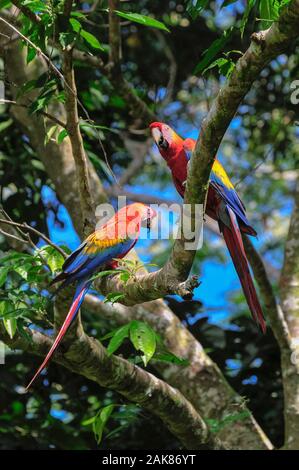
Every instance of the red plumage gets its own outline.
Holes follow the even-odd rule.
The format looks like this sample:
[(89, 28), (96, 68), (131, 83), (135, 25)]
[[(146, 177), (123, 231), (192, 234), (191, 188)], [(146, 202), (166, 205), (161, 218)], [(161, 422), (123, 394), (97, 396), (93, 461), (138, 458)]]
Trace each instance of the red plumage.
[[(207, 198), (206, 213), (212, 218), (218, 222), (220, 231), (223, 235), (244, 292), (245, 297), (252, 315), (255, 320), (260, 326), (264, 333), (266, 330), (266, 326), (263, 316), (262, 310), (251, 275), (247, 258), (242, 239), (241, 232), (251, 235), (256, 236), (256, 232), (247, 219), (244, 206), (233, 187), (225, 171), (219, 162), (215, 160), (211, 174)], [(184, 198), (185, 184), (187, 178), (188, 160), (188, 152), (192, 152), (195, 145), (195, 140), (191, 139), (183, 139), (179, 136), (167, 125), (163, 123), (155, 122), (150, 125), (150, 127), (155, 141), (162, 156), (171, 170), (173, 180), (176, 188), (179, 194)]]

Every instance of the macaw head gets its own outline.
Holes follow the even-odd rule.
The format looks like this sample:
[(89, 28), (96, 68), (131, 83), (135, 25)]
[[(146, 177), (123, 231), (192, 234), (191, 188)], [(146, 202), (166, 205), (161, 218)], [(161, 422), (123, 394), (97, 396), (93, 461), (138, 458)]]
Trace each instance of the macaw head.
[(162, 157), (167, 161), (178, 153), (182, 149), (183, 143), (183, 139), (168, 125), (164, 123), (158, 122), (154, 122), (149, 125), (154, 140), (159, 150)]
[(151, 227), (151, 222), (153, 218), (157, 215), (155, 210), (149, 206), (141, 203), (134, 203), (126, 206), (120, 209), (116, 215), (117, 226), (121, 228), (120, 233), (124, 228), (127, 235), (132, 236), (137, 233), (139, 233), (141, 226), (146, 227), (149, 231)]

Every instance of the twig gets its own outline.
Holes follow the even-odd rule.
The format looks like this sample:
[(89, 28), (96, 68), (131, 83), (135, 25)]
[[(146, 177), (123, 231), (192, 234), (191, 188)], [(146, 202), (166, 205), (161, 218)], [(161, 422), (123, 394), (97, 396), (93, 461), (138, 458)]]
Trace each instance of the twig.
[[(66, 124), (54, 116), (44, 111), (39, 111), (39, 113), (51, 120), (63, 128), (66, 128)], [(0, 104), (11, 104), (25, 108), (29, 108), (30, 106), (23, 103), (19, 103), (15, 101), (12, 100), (0, 99)]]
[(28, 44), (37, 52), (37, 55), (43, 57), (43, 58), (54, 72), (61, 80), (63, 84), (67, 87), (69, 87), (68, 86), (63, 75), (58, 69), (47, 55), (28, 38), (19, 31), (16, 27), (6, 20), (1, 16), (0, 17), (0, 21), (4, 22), (5, 24), (15, 32)]
[(173, 96), (175, 83), (177, 72), (177, 63), (174, 55), (163, 34), (159, 30), (153, 29), (154, 34), (155, 34), (163, 46), (163, 50), (169, 62), (170, 67), (169, 68), (169, 77), (168, 82), (166, 86), (166, 92), (165, 96), (160, 104), (164, 107), (172, 100)]
[(89, 173), (86, 154), (84, 149), (82, 136), (79, 125), (79, 120), (76, 96), (77, 96), (76, 84), (73, 65), (72, 50), (67, 48), (65, 49), (63, 57), (63, 68), (67, 86), (65, 89), (66, 95), (66, 101), (65, 105), (67, 117), (67, 122), (66, 126), (71, 143), (74, 158), (76, 166), (77, 178), (80, 200), (81, 209), (83, 217), (83, 233), (86, 235), (90, 233), (95, 228), (95, 220), (94, 203), (90, 186)]
[(119, 9), (119, 0), (109, 0), (108, 4), (109, 6), (109, 62), (109, 66), (115, 70), (120, 68), (121, 48), (121, 44), (120, 23), (119, 16), (114, 11)]
[[(109, 356), (105, 348), (97, 341), (84, 333), (81, 325), (69, 344), (67, 355), (58, 350), (53, 360), (70, 370), (104, 387), (114, 390), (133, 402), (138, 404), (161, 419), (172, 434), (182, 443), (185, 448), (192, 450), (207, 448), (216, 449), (224, 449), (216, 437), (210, 433), (208, 428), (200, 414), (181, 392), (145, 370), (118, 356)], [(52, 344), (52, 340), (47, 336), (37, 331), (27, 328), (27, 333), (30, 339), (16, 334), (13, 339), (9, 338), (4, 326), (0, 324), (0, 338), (11, 348), (24, 350), (39, 356), (44, 356)]]
[(40, 23), (41, 19), (38, 15), (36, 15), (31, 9), (26, 6), (22, 4), (21, 0), (12, 0), (12, 3), (26, 16), (33, 22), (36, 23)]
[(64, 17), (69, 18), (70, 14), (71, 14), (72, 8), (73, 0), (65, 0), (64, 5), (63, 13)]
[(17, 236), (10, 233), (6, 232), (2, 229), (0, 227), (0, 233), (6, 237), (8, 237), (24, 244), (24, 243), (28, 243), (29, 245), (29, 241), (18, 237)]
[[(0, 219), (0, 223), (17, 227), (21, 229), (30, 231), (44, 240), (44, 241), (55, 249), (65, 258), (68, 256), (64, 250), (54, 243), (45, 235), (34, 228), (25, 223), (19, 223), (9, 220), (4, 219)], [(25, 241), (24, 239), (23, 242)]]

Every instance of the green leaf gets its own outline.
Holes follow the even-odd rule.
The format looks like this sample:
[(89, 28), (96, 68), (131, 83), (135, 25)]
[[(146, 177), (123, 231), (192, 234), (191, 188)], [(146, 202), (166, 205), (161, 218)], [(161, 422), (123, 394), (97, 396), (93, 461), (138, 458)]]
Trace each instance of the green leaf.
[(33, 264), (26, 263), (25, 264), (21, 264), (15, 267), (13, 267), (14, 271), (18, 273), (24, 280), (27, 280), (28, 273)]
[(8, 272), (9, 272), (10, 268), (5, 266), (0, 268), (0, 287), (2, 287), (6, 281)]
[(235, 63), (230, 59), (226, 58), (219, 58), (214, 61), (202, 72), (203, 74), (207, 72), (209, 70), (215, 67), (218, 67), (218, 69), (221, 74), (227, 78), (230, 76), (235, 67)]
[(9, 119), (5, 121), (0, 123), (0, 133), (7, 129), (9, 127), (10, 127), (13, 122), (13, 120), (11, 119)]
[(237, 2), (239, 0), (224, 0), (220, 8), (223, 8), (227, 6)]
[(189, 365), (189, 361), (185, 359), (180, 358), (173, 354), (169, 352), (156, 352), (153, 358), (154, 360), (171, 363), (183, 366), (187, 366)]
[(147, 26), (152, 27), (169, 32), (170, 32), (168, 28), (161, 22), (151, 17), (143, 15), (136, 13), (129, 12), (127, 13), (121, 11), (115, 10), (115, 13), (119, 16), (130, 21), (138, 23)]
[(249, 17), (249, 15), (254, 6), (255, 6), (256, 0), (248, 0), (245, 11), (241, 20), (240, 28), (241, 36), (242, 37), (243, 37), (245, 28)]
[(24, 0), (26, 1), (22, 1), (22, 3), (23, 5), (28, 7), (33, 11), (35, 12), (40, 11), (47, 11), (47, 6), (44, 2), (37, 0)]
[(187, 11), (193, 20), (195, 20), (199, 15), (206, 7), (208, 4), (209, 0), (189, 0), (187, 6)]
[(198, 74), (203, 72), (210, 64), (211, 62), (214, 58), (225, 46), (230, 39), (232, 34), (233, 28), (229, 28), (231, 29), (226, 30), (220, 38), (216, 39), (206, 51), (204, 51), (202, 60), (198, 63), (194, 71), (194, 74)]
[[(91, 280), (93, 280), (107, 276), (113, 274), (115, 274), (120, 271), (116, 270), (106, 270), (98, 273), (91, 277)], [(106, 298), (107, 299), (109, 294), (108, 294)], [(122, 293), (121, 295), (123, 295)], [(109, 301), (111, 301), (110, 299)]]
[(119, 277), (121, 281), (126, 282), (128, 281), (131, 276), (130, 272), (126, 271), (123, 271), (120, 275)]
[(105, 50), (98, 40), (94, 35), (82, 29), (80, 32), (80, 36), (92, 47), (95, 49), (99, 49), (103, 51)]
[(77, 20), (73, 18), (72, 17), (69, 21), (74, 31), (80, 35), (89, 45), (95, 49), (97, 49), (104, 50), (103, 46), (100, 43), (96, 37), (92, 34), (88, 32), (83, 29), (81, 23)]
[(121, 299), (125, 297), (125, 294), (112, 292), (107, 295), (104, 301), (104, 303), (111, 302), (113, 304)]
[(62, 129), (64, 130), (61, 130), (59, 134), (58, 133), (57, 142), (59, 144), (61, 144), (63, 141), (68, 135), (68, 133), (66, 129)]
[(32, 159), (31, 162), (32, 166), (36, 169), (41, 171), (45, 171), (45, 168), (43, 164), (40, 160), (34, 159)]
[(279, 0), (260, 0), (259, 7), (259, 12), (261, 20), (261, 25), (262, 29), (267, 29), (271, 26), (272, 22), (277, 20), (279, 16), (280, 4)]
[(3, 319), (3, 323), (6, 330), (10, 338), (13, 339), (17, 329), (17, 321), (15, 318), (11, 318), (9, 319)]
[(57, 272), (55, 271), (60, 271), (64, 262), (64, 257), (53, 247), (49, 245), (46, 245), (37, 251), (37, 257), (39, 253), (46, 261), (52, 272), (53, 273)]
[(76, 33), (79, 33), (82, 28), (81, 23), (77, 20), (73, 18), (72, 17), (69, 21), (73, 29)]
[(0, 9), (3, 9), (8, 7), (11, 3), (11, 1), (9, 0), (1, 0), (0, 3)]
[(130, 327), (130, 339), (134, 346), (137, 351), (141, 351), (143, 354), (142, 359), (146, 367), (147, 364), (154, 354), (156, 349), (156, 337), (155, 333), (152, 328), (145, 323), (136, 320), (132, 320)]
[(115, 352), (121, 345), (125, 339), (129, 337), (129, 335), (130, 323), (128, 324), (123, 326), (119, 328), (115, 331), (113, 336), (110, 341), (107, 348), (107, 352), (109, 356)]
[(28, 46), (27, 51), (27, 57), (26, 59), (27, 65), (36, 57), (37, 53), (36, 49), (30, 46)]
[(68, 46), (74, 43), (75, 40), (77, 36), (74, 33), (70, 32), (64, 32), (59, 34), (59, 41), (62, 46), (64, 49)]
[(58, 128), (58, 125), (54, 125), (50, 127), (46, 134), (44, 141), (44, 145), (46, 146), (54, 135)]
[(9, 300), (1, 300), (0, 303), (0, 316), (1, 318), (5, 317), (8, 314), (12, 312), (15, 308), (13, 302), (12, 302)]
[(99, 411), (95, 418), (95, 419), (92, 424), (93, 424), (93, 430), (97, 443), (100, 444), (105, 426), (110, 416), (113, 411), (115, 405), (111, 404), (106, 406)]

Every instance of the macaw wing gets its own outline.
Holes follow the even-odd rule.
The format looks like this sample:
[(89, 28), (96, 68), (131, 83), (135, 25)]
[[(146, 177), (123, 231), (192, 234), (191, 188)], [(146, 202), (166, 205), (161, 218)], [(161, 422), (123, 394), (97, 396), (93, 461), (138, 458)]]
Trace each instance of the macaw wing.
[(219, 161), (215, 159), (212, 169), (210, 177), (210, 184), (231, 208), (238, 217), (247, 225), (249, 225), (245, 212), (245, 207), (243, 203), (239, 197), (223, 167)]
[[(215, 190), (230, 207), (246, 226), (251, 227), (245, 213), (245, 207), (238, 195), (226, 172), (220, 162), (216, 159), (213, 165), (210, 177), (210, 184)], [(195, 139), (187, 138), (189, 139), (185, 139), (183, 146), (187, 156), (189, 161), (196, 143)]]
[(106, 264), (114, 258), (124, 256), (131, 248), (135, 242), (135, 240), (130, 238), (109, 238), (105, 230), (104, 229), (100, 229), (89, 236), (66, 260), (63, 266), (63, 272), (73, 277), (74, 279), (83, 276), (87, 276), (93, 272), (96, 268)]

